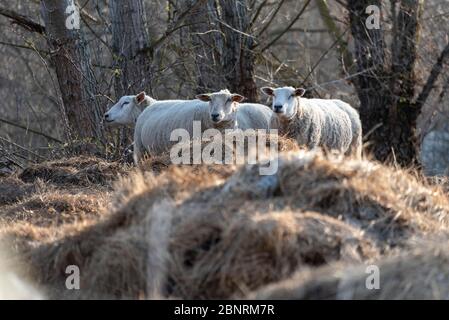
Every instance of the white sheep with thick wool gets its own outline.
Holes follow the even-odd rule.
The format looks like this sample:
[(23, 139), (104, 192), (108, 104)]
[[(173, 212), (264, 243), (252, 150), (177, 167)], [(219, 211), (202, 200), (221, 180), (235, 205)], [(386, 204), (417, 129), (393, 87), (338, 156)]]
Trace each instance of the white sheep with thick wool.
[(143, 92), (135, 96), (125, 96), (105, 114), (105, 121), (110, 124), (121, 125), (131, 125), (135, 123), (134, 140), (134, 160), (137, 165), (145, 152), (154, 155), (167, 151), (177, 141), (171, 141), (171, 133), (177, 129), (185, 129), (193, 137), (194, 122), (198, 121), (201, 125), (201, 133), (210, 128), (215, 128), (220, 130), (229, 129), (262, 129), (269, 130), (272, 111), (264, 105), (252, 104), (238, 104), (245, 98), (237, 94), (231, 94), (227, 89), (215, 93), (198, 95), (196, 100), (164, 100), (158, 101), (148, 96)]
[(322, 99), (308, 99), (302, 97), (306, 91), (301, 88), (285, 87), (273, 89), (265, 86), (261, 91), (272, 98), (272, 109), (274, 112), (271, 122), (272, 126), (279, 127), (280, 133), (296, 140), (299, 145), (303, 145), (310, 149), (321, 147), (326, 150), (331, 151), (335, 150), (346, 154), (361, 157), (362, 147), (362, 128), (360, 118), (357, 111), (348, 104), (340, 100)]

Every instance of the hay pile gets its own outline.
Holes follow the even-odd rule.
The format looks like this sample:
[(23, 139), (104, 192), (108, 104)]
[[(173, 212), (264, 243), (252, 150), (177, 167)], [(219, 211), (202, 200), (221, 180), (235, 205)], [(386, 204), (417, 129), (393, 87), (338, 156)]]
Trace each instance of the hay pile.
[[(12, 223), (0, 232), (10, 241), (26, 267), (26, 275), (44, 289), (47, 296), (54, 298), (139, 298), (172, 297), (195, 299), (242, 297), (257, 289), (289, 278), (299, 270), (326, 266), (368, 264), (411, 248), (413, 239), (447, 234), (448, 224), (449, 202), (440, 188), (423, 185), (413, 175), (370, 162), (327, 157), (317, 153), (297, 153), (281, 155), (277, 175), (260, 177), (258, 164), (242, 167), (214, 165), (170, 167), (157, 173), (138, 170), (116, 183), (115, 192), (109, 199), (109, 207), (93, 204), (93, 213), (72, 220), (63, 214), (59, 227), (26, 219), (26, 224)], [(82, 291), (69, 291), (65, 289), (65, 268), (69, 265), (80, 266)]]
[(342, 220), (365, 231), (365, 236), (375, 241), (383, 251), (396, 247), (405, 247), (410, 240), (416, 237), (420, 238), (438, 233), (447, 234), (449, 225), (449, 201), (445, 193), (439, 188), (425, 185), (414, 176), (402, 170), (398, 170), (375, 163), (366, 161), (358, 161), (341, 158), (334, 158), (330, 161), (320, 156), (309, 155), (305, 156), (292, 156), (284, 158), (278, 172), (280, 193), (287, 197), (288, 205), (294, 208), (313, 210)]
[(115, 163), (109, 163), (98, 158), (90, 157), (74, 157), (76, 158), (65, 159), (33, 165), (20, 172), (0, 179), (0, 225), (8, 225), (19, 223), (29, 223), (34, 226), (58, 226), (62, 224), (70, 223), (98, 217), (99, 213), (103, 211), (107, 202), (107, 196), (113, 182), (118, 176), (126, 171), (126, 167), (122, 167)]
[[(52, 287), (48, 294), (80, 295), (84, 298), (100, 297), (117, 298), (139, 298), (153, 291), (163, 296), (173, 296), (183, 298), (228, 298), (234, 295), (243, 295), (262, 285), (288, 277), (301, 265), (321, 265), (337, 260), (352, 262), (360, 262), (377, 257), (377, 252), (370, 242), (363, 239), (359, 231), (333, 218), (321, 216), (311, 212), (258, 212), (267, 205), (267, 201), (238, 210), (233, 207), (220, 209), (212, 197), (220, 198), (222, 184), (217, 186), (218, 176), (204, 175), (185, 169), (175, 169), (159, 176), (136, 174), (128, 179), (117, 196), (122, 204), (104, 220), (89, 226), (80, 232), (36, 247), (42, 235), (28, 238), (30, 248), (22, 247), (22, 253), (32, 270), (38, 270), (34, 280), (40, 284)], [(81, 284), (84, 289), (80, 292), (68, 292), (62, 287), (66, 265), (77, 264), (81, 270)], [(157, 215), (171, 215), (169, 227), (163, 227), (168, 238), (164, 249), (159, 236), (150, 242), (151, 235), (162, 227)], [(162, 274), (155, 274), (153, 269), (147, 270), (148, 263), (156, 265), (153, 251), (158, 251), (165, 261), (163, 267), (158, 268)], [(148, 281), (153, 278), (163, 279), (158, 288), (148, 288)], [(168, 208), (160, 205), (162, 198), (173, 205)], [(15, 239), (18, 235), (17, 229), (7, 235)]]
[[(276, 152), (293, 152), (301, 150), (295, 141), (285, 137), (274, 135), (260, 133), (256, 134), (251, 134), (247, 133), (241, 140), (242, 144), (237, 144), (233, 134), (224, 134), (217, 137), (212, 137), (198, 141), (192, 141), (185, 144), (181, 144), (173, 153), (180, 157), (186, 153), (186, 161), (182, 165), (192, 165), (232, 164), (236, 165), (248, 163), (248, 159), (266, 159), (271, 157), (270, 148), (276, 148)], [(159, 173), (168, 168), (172, 163), (172, 156), (168, 150), (167, 152), (149, 157), (145, 157), (140, 166), (141, 170)], [(218, 162), (211, 163), (207, 163), (201, 159), (194, 159), (194, 155), (199, 155), (199, 154), (212, 157)], [(215, 155), (220, 150), (221, 154)]]
[(445, 300), (449, 299), (449, 271), (447, 267), (449, 260), (449, 252), (446, 239), (446, 245), (431, 245), (419, 248), (396, 257), (386, 259), (377, 263), (380, 276), (379, 289), (367, 289), (366, 284), (368, 274), (366, 265), (357, 265), (347, 266), (341, 263), (335, 264), (315, 270), (304, 270), (286, 280), (270, 285), (248, 295), (247, 298), (252, 299), (354, 299), (366, 300), (370, 299), (374, 300), (385, 299), (432, 299)]
[(23, 182), (32, 183), (39, 179), (57, 185), (66, 185), (66, 184), (86, 187), (93, 185), (107, 185), (116, 179), (121, 174), (127, 170), (118, 163), (105, 161), (100, 158), (81, 156), (72, 158), (48, 162), (31, 166), (23, 170), (19, 177)]
[(0, 213), (0, 223), (4, 224), (28, 222), (36, 226), (55, 226), (67, 223), (72, 223), (89, 218), (95, 218), (105, 206), (107, 200), (103, 195), (97, 194), (93, 195), (83, 194), (73, 194), (66, 192), (60, 192), (48, 189), (43, 192), (38, 192), (23, 200), (8, 206), (1, 208)]
[(28, 183), (26, 183), (14, 176), (9, 176), (0, 178), (0, 206), (10, 204), (16, 202), (25, 197), (31, 194), (35, 191), (35, 185)]

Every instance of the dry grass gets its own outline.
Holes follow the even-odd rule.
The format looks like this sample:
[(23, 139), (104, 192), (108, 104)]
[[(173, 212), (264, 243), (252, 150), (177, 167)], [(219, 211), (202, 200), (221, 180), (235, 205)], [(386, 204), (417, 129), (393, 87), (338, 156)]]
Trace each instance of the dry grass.
[[(282, 154), (277, 175), (260, 177), (257, 164), (242, 167), (217, 165), (165, 166), (156, 170), (150, 165), (122, 176), (113, 186), (114, 192), (109, 194), (111, 174), (125, 173), (125, 169), (104, 165), (99, 179), (86, 178), (87, 168), (99, 168), (88, 160), (82, 165), (69, 161), (71, 174), (48, 174), (39, 177), (51, 183), (0, 207), (1, 235), (11, 243), (14, 250), (11, 259), (19, 258), (24, 274), (40, 286), (46, 295), (53, 298), (134, 298), (175, 297), (193, 299), (242, 297), (267, 285), (281, 286), (297, 272), (294, 283), (314, 283), (318, 276), (330, 274), (340, 268), (376, 262), (387, 265), (401, 252), (413, 252), (417, 239), (447, 239), (449, 202), (442, 187), (422, 183), (415, 175), (371, 162), (346, 159), (296, 151)], [(80, 266), (82, 290), (74, 292), (64, 289), (67, 265)], [(333, 297), (334, 276), (329, 276), (322, 287), (317, 290)], [(41, 164), (41, 168), (60, 168), (53, 164)], [(263, 298), (267, 288), (254, 295)], [(403, 257), (401, 261), (413, 260), (411, 255)], [(72, 177), (79, 177), (75, 186)]]
[[(254, 159), (264, 159), (270, 157), (270, 147), (276, 147), (278, 152), (290, 152), (299, 151), (300, 149), (295, 141), (285, 137), (279, 137), (276, 135), (265, 135), (261, 133), (256, 135), (246, 134), (242, 144), (238, 146), (234, 140), (230, 139), (230, 135), (222, 135), (217, 139), (212, 138), (194, 142), (195, 141), (183, 145), (183, 154), (189, 153), (188, 164), (195, 164), (194, 154), (198, 155), (200, 150), (202, 155), (215, 156), (214, 152), (222, 150), (218, 159), (222, 162), (230, 160), (225, 165), (234, 164), (241, 164), (240, 159), (245, 163), (248, 163), (248, 157), (254, 157)], [(140, 164), (140, 168), (145, 171), (150, 171), (159, 173), (169, 167), (172, 163), (170, 152), (166, 152), (161, 154), (145, 158)], [(257, 148), (252, 144), (248, 145), (250, 141), (257, 144)], [(259, 139), (262, 141), (259, 148)]]
[(106, 199), (99, 194), (88, 195), (84, 194), (73, 194), (60, 192), (52, 190), (32, 195), (24, 200), (12, 205), (2, 208), (0, 218), (0, 223), (6, 224), (16, 222), (28, 222), (37, 226), (56, 226), (65, 223), (73, 223), (77, 221), (95, 217), (105, 208)]
[(15, 202), (29, 195), (34, 192), (35, 188), (34, 184), (26, 183), (14, 176), (7, 176), (9, 177), (0, 178), (0, 206), (10, 204)]
[(38, 179), (58, 185), (66, 185), (66, 184), (79, 186), (102, 185), (106, 185), (116, 179), (118, 176), (126, 170), (119, 164), (114, 162), (110, 163), (99, 158), (82, 156), (73, 158), (43, 163), (26, 168), (19, 176), (22, 181), (32, 183)]
[(432, 299), (445, 300), (449, 299), (449, 274), (447, 266), (449, 262), (447, 242), (445, 245), (431, 245), (419, 248), (395, 257), (380, 260), (377, 264), (380, 274), (379, 290), (370, 290), (366, 288), (367, 271), (367, 265), (346, 265), (339, 263), (315, 270), (309, 269), (301, 271), (289, 279), (273, 284), (251, 293), (247, 297), (251, 299), (359, 299), (367, 300), (392, 299), (398, 300), (403, 299)]

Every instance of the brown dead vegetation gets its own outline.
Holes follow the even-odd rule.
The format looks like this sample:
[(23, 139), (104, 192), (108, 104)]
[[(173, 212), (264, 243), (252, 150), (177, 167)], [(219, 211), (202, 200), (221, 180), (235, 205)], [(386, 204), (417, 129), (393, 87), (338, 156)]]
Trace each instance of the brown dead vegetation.
[(251, 299), (359, 299), (367, 300), (392, 299), (409, 299), (413, 300), (432, 299), (445, 300), (449, 299), (449, 274), (447, 266), (449, 262), (447, 243), (443, 245), (431, 245), (413, 250), (402, 254), (396, 257), (388, 258), (377, 263), (380, 273), (380, 284), (379, 289), (368, 290), (366, 286), (367, 272), (367, 265), (346, 265), (338, 263), (315, 270), (309, 269), (301, 271), (289, 279), (270, 285), (252, 293), (246, 296)]
[[(393, 260), (399, 251), (409, 252), (414, 246), (413, 241), (438, 236), (445, 240), (448, 229), (449, 202), (442, 188), (425, 184), (409, 173), (371, 162), (297, 151), (283, 154), (280, 159), (278, 173), (272, 176), (260, 176), (258, 164), (243, 167), (216, 165), (168, 166), (157, 171), (133, 170), (115, 182), (113, 195), (106, 192), (100, 178), (98, 188), (91, 184), (83, 193), (80, 187), (66, 189), (59, 179), (47, 179), (55, 185), (42, 189), (0, 209), (3, 222), (1, 233), (12, 245), (26, 276), (41, 287), (46, 295), (53, 298), (139, 298), (172, 297), (194, 299), (243, 297), (255, 290), (289, 279), (298, 271), (303, 281), (312, 281), (316, 275), (308, 268), (335, 268)], [(80, 266), (82, 291), (65, 290), (65, 268), (69, 265)], [(94, 165), (89, 163), (78, 168), (79, 172)], [(326, 295), (334, 291), (323, 288)], [(77, 171), (71, 175), (79, 176)]]
[(29, 195), (34, 192), (35, 186), (29, 183), (25, 183), (21, 180), (14, 176), (10, 176), (6, 177), (0, 178), (0, 206), (10, 204), (15, 202)]
[(86, 157), (82, 156), (73, 158), (47, 162), (31, 166), (25, 169), (19, 176), (22, 181), (31, 183), (38, 179), (58, 185), (63, 185), (67, 184), (79, 186), (102, 185), (106, 185), (116, 179), (120, 173), (125, 171), (123, 167), (118, 163), (112, 162), (111, 163), (95, 157)]

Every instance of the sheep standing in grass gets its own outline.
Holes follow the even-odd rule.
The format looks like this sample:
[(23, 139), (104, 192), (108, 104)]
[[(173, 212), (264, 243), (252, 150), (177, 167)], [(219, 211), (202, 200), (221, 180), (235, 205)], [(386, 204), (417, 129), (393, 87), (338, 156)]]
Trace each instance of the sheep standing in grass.
[(222, 130), (239, 128), (243, 130), (250, 129), (269, 129), (272, 111), (266, 106), (254, 104), (238, 104), (245, 98), (236, 94), (231, 94), (227, 89), (216, 93), (199, 95), (197, 100), (166, 100), (158, 101), (149, 97), (143, 92), (135, 96), (125, 96), (105, 114), (105, 121), (110, 124), (121, 125), (130, 125), (135, 124), (134, 141), (134, 160), (137, 164), (146, 151), (153, 155), (167, 151), (175, 142), (170, 139), (171, 133), (176, 129), (185, 129), (192, 137), (194, 133), (194, 121), (198, 121), (201, 125), (201, 133), (205, 130), (212, 128)]
[(301, 88), (297, 89), (290, 87), (285, 87), (276, 89), (265, 87), (261, 91), (272, 98), (272, 108), (275, 114), (272, 119), (272, 124), (280, 127), (280, 133), (296, 139), (299, 145), (304, 145), (310, 149), (321, 147), (328, 150), (335, 150), (348, 154), (352, 154), (357, 157), (361, 157), (362, 145), (362, 132), (360, 119), (357, 112), (349, 105), (340, 100), (312, 99), (301, 98), (306, 91)]
[(104, 120), (108, 125), (117, 126), (128, 126), (135, 125), (137, 119), (142, 112), (147, 107), (157, 103), (157, 105), (166, 105), (175, 103), (183, 101), (181, 100), (163, 100), (159, 101), (147, 96), (145, 92), (142, 92), (137, 95), (124, 96), (120, 98), (118, 102), (114, 105), (106, 112), (104, 116)]
[(207, 119), (208, 104), (197, 100), (156, 100), (146, 95), (146, 92), (142, 92), (134, 96), (124, 96), (113, 106), (106, 112), (104, 118), (105, 122), (111, 125), (121, 126), (126, 125), (135, 125), (134, 136), (134, 147), (133, 156), (136, 163), (140, 160), (144, 152), (148, 151), (152, 154), (157, 154), (164, 151), (174, 143), (170, 141), (170, 132), (175, 129), (180, 128), (184, 128), (192, 134), (193, 128), (193, 121), (195, 120), (204, 122), (203, 118)]
[(239, 103), (244, 100), (243, 96), (236, 94), (232, 94), (227, 90), (222, 90), (218, 92), (209, 94), (201, 94), (197, 96), (197, 99), (209, 103), (209, 109), (210, 119), (214, 127), (217, 128), (231, 129), (236, 128), (243, 130), (252, 129), (259, 129), (270, 130), (270, 123), (273, 113), (267, 106), (254, 103)]

